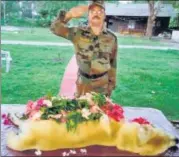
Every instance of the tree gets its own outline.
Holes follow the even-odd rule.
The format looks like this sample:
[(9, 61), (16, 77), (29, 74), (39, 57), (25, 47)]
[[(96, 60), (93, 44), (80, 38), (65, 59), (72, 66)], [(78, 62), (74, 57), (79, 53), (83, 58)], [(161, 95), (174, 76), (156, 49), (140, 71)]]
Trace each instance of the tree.
[(36, 1), (36, 9), (40, 15), (41, 16), (45, 17), (46, 16), (50, 16), (52, 18), (56, 16), (59, 10), (67, 10), (71, 9), (71, 8), (81, 4), (87, 4), (87, 2), (85, 1)]
[(19, 14), (19, 10), (20, 8), (18, 2), (19, 1), (1, 1), (1, 17), (2, 17), (4, 21), (4, 25), (7, 21), (7, 24), (11, 18), (17, 16)]
[(172, 4), (176, 12), (178, 13), (176, 17), (172, 17), (170, 21), (170, 27), (179, 28), (179, 1), (167, 1), (164, 3), (167, 3)]
[(152, 37), (153, 31), (153, 27), (155, 26), (155, 22), (158, 12), (160, 11), (161, 1), (158, 1), (156, 2), (152, 0), (150, 0), (148, 1), (149, 9), (149, 15), (147, 23), (146, 36), (148, 36), (150, 38)]

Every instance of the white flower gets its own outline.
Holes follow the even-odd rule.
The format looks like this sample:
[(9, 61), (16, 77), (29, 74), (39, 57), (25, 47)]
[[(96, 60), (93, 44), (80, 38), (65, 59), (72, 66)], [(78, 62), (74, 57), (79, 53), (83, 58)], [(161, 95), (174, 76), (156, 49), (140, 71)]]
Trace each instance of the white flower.
[(48, 118), (53, 118), (57, 119), (61, 118), (62, 115), (60, 114), (56, 114), (58, 115), (49, 115)]
[(42, 113), (43, 112), (39, 111), (37, 112), (33, 115), (31, 119), (33, 120), (37, 120), (40, 119), (40, 118), (42, 114)]
[(62, 156), (66, 156), (66, 154), (68, 153), (64, 152), (63, 151)]
[(87, 152), (87, 150), (85, 149), (80, 149), (80, 151), (81, 153), (86, 154)]
[(38, 157), (39, 156), (43, 153), (39, 150), (36, 150), (35, 153)]
[(75, 154), (76, 154), (76, 151), (74, 150), (70, 150), (70, 152), (68, 153)]
[(84, 108), (82, 110), (82, 117), (83, 117), (87, 119), (89, 119), (89, 117), (88, 117), (91, 113), (88, 109)]
[(48, 107), (52, 107), (52, 102), (49, 100), (43, 100), (43, 104), (47, 105)]

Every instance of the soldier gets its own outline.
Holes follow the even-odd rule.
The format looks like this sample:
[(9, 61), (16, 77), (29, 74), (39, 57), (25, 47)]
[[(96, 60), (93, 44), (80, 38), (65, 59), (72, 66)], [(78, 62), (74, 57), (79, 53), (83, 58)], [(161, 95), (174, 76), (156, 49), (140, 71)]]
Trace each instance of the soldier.
[[(59, 36), (63, 37), (71, 41), (74, 45), (75, 49), (75, 53), (78, 67), (78, 75), (76, 83), (76, 97), (78, 97), (92, 91), (104, 94), (110, 97), (111, 94), (116, 85), (116, 73), (117, 61), (116, 63), (117, 55), (117, 39), (115, 35), (105, 27), (105, 7), (103, 1), (96, 0), (91, 2), (90, 6), (79, 6), (72, 8), (69, 12), (61, 11), (59, 15), (55, 21), (51, 25), (51, 31), (55, 34)], [(84, 27), (68, 27), (65, 25), (70, 19), (74, 18), (78, 18), (82, 16), (88, 10), (88, 26)]]

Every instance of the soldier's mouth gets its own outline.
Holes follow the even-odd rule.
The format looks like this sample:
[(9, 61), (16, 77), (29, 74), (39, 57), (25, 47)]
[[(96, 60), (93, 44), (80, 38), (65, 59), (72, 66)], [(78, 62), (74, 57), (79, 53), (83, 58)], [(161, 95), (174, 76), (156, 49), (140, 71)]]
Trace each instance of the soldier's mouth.
[(93, 19), (97, 19), (100, 20), (100, 17), (96, 16), (94, 17), (93, 18)]

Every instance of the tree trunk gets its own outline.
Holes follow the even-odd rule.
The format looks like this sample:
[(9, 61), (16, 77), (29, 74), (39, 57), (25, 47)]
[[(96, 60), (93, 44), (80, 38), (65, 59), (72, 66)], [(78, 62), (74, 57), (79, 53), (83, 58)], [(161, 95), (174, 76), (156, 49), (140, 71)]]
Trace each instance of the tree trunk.
[(151, 18), (152, 17), (148, 17), (147, 25), (146, 36), (150, 38), (152, 37), (153, 29), (153, 22)]
[(156, 17), (154, 13), (155, 13), (154, 4), (156, 2), (152, 1), (148, 1), (149, 7), (149, 15), (147, 25), (146, 36), (150, 38), (152, 37), (153, 31), (154, 22)]

